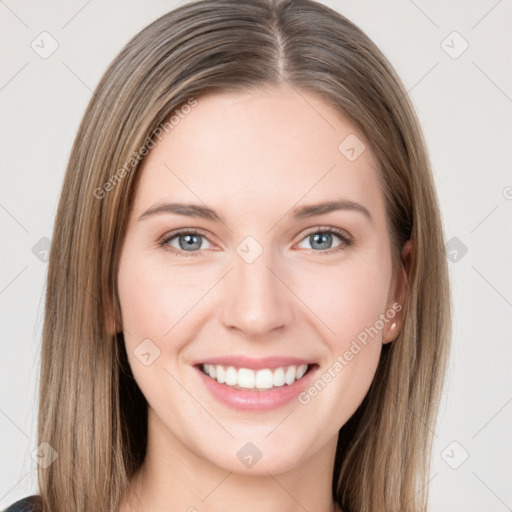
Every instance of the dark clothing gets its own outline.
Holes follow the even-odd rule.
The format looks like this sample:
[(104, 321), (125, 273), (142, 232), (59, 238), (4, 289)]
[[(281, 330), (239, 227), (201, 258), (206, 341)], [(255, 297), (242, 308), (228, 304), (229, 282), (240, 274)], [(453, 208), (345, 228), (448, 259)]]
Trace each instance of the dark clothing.
[(4, 510), (4, 512), (38, 512), (42, 510), (42, 506), (41, 497), (38, 495), (33, 495), (24, 498), (14, 503)]

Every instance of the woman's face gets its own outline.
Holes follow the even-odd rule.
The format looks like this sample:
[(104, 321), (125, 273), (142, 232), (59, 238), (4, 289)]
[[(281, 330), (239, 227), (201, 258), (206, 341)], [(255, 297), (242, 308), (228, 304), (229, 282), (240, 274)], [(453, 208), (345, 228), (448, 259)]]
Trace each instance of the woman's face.
[[(279, 472), (293, 468), (314, 457), (332, 457), (339, 430), (360, 405), (372, 381), (383, 343), (395, 338), (400, 326), (400, 294), (403, 289), (402, 271), (393, 274), (384, 197), (379, 185), (376, 160), (354, 127), (316, 96), (283, 88), (247, 94), (218, 93), (200, 98), (168, 133), (164, 132), (144, 161), (120, 261), (119, 290), (126, 349), (133, 374), (149, 405), (150, 440), (157, 441), (161, 453), (187, 453), (229, 471), (250, 473)], [(318, 206), (329, 202), (337, 208)]]

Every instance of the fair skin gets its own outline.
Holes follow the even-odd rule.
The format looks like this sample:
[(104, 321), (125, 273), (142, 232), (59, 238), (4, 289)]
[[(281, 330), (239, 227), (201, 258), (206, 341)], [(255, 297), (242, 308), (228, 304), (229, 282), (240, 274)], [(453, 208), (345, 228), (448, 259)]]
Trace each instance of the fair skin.
[[(195, 363), (214, 357), (241, 355), (256, 359), (269, 356), (297, 357), (309, 362), (312, 369), (304, 376), (310, 388), (367, 327), (373, 326), (397, 302), (404, 304), (405, 274), (400, 264), (393, 270), (384, 198), (378, 182), (377, 163), (368, 146), (356, 160), (350, 161), (337, 148), (349, 133), (363, 139), (351, 124), (315, 95), (283, 87), (242, 94), (212, 94), (199, 98), (197, 106), (153, 147), (144, 161), (121, 254), (118, 281), (123, 330), (129, 362), (138, 385), (148, 401), (148, 446), (144, 464), (121, 501), (120, 511), (213, 511), (282, 512), (339, 510), (332, 501), (331, 485), (338, 432), (366, 396), (378, 363), (383, 343), (392, 342), (404, 321), (399, 312), (380, 329), (310, 402), (301, 404), (296, 397), (270, 410), (247, 410), (224, 403), (211, 393)], [(158, 203), (189, 203), (214, 209), (225, 222), (171, 213), (142, 214)], [(339, 198), (356, 203), (367, 210), (347, 208), (302, 218), (293, 218), (292, 209)], [(262, 458), (249, 468), (236, 454), (250, 441)], [(165, 242), (181, 255), (166, 250), (158, 241), (178, 229), (199, 231), (188, 250), (186, 232)], [(146, 339), (145, 352), (160, 354), (152, 363), (145, 366), (133, 351)], [(314, 234), (332, 226), (354, 241), (347, 245), (335, 231), (315, 242)], [(260, 255), (250, 263), (242, 256), (248, 251)], [(411, 247), (407, 243), (401, 258), (407, 260)]]

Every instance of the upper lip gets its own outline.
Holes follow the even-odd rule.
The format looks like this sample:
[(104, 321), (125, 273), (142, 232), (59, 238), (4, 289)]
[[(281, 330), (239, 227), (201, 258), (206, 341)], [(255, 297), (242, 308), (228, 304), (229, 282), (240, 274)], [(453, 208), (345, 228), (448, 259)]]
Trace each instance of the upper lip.
[(291, 366), (310, 365), (314, 363), (305, 359), (281, 356), (275, 356), (259, 358), (252, 358), (245, 356), (221, 356), (208, 358), (193, 363), (195, 366), (204, 364), (228, 366), (231, 366), (239, 368), (258, 369), (270, 369)]

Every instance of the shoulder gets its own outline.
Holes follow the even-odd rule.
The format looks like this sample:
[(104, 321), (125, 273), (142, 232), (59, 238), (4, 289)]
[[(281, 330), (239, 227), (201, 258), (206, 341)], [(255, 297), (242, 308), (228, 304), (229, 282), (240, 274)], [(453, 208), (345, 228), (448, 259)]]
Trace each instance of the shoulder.
[(41, 496), (37, 495), (33, 495), (24, 498), (14, 503), (4, 510), (4, 512), (38, 512), (42, 510)]

